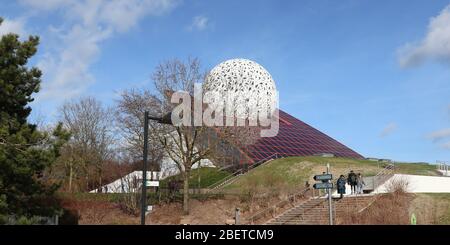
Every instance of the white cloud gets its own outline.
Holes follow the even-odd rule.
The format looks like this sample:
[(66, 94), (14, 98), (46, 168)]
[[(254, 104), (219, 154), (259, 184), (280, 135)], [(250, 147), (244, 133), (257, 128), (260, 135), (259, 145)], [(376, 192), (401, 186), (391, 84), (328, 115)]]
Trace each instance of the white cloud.
[(108, 23), (116, 28), (117, 31), (126, 31), (137, 23), (139, 19), (146, 15), (161, 15), (166, 13), (171, 10), (177, 5), (178, 1), (170, 0), (149, 0), (139, 1), (119, 0), (117, 1), (108, 1), (105, 5), (100, 13), (100, 17), (103, 22)]
[(44, 10), (48, 11), (49, 10), (53, 10), (73, 4), (76, 1), (72, 0), (19, 0), (19, 2), (23, 5), (31, 7), (35, 10)]
[(60, 15), (64, 21), (58, 26), (49, 26), (49, 38), (58, 44), (50, 48), (37, 65), (43, 70), (44, 76), (41, 93), (37, 95), (38, 99), (66, 99), (81, 94), (91, 84), (95, 82), (95, 77), (91, 74), (90, 67), (97, 59), (101, 51), (101, 43), (119, 33), (124, 33), (137, 25), (140, 20), (146, 16), (155, 16), (165, 14), (177, 6), (180, 0), (99, 0), (95, 1), (87, 0), (20, 0), (21, 4), (36, 14), (46, 13), (52, 11)]
[(201, 16), (195, 16), (193, 19), (191, 24), (188, 28), (189, 31), (197, 30), (200, 31), (205, 30), (209, 25), (209, 20), (207, 17), (203, 16), (199, 15)]
[(403, 67), (410, 67), (419, 65), (425, 61), (432, 60), (450, 63), (450, 4), (445, 8), (444, 8), (438, 16), (431, 18), (426, 35), (422, 40), (416, 43), (409, 43), (400, 48), (398, 52), (399, 54), (399, 64)]
[(0, 25), (0, 37), (6, 34), (13, 33), (17, 34), (21, 37), (24, 37), (27, 33), (25, 30), (25, 21), (26, 20), (18, 18), (20, 19), (4, 19), (2, 23)]
[(436, 142), (437, 141), (450, 137), (450, 128), (445, 128), (447, 129), (443, 129), (436, 131), (435, 131), (429, 134), (427, 137), (428, 138)]
[(385, 137), (393, 133), (398, 127), (396, 123), (389, 123), (389, 124), (385, 126), (385, 127), (380, 134), (380, 137)]

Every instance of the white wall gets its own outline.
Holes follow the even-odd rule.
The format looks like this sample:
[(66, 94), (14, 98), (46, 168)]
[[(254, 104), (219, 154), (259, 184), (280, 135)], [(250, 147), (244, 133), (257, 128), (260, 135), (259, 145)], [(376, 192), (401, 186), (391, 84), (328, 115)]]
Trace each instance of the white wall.
[(396, 174), (388, 180), (383, 184), (374, 190), (374, 193), (385, 193), (388, 191), (389, 187), (393, 182), (404, 181), (408, 183), (407, 191), (411, 193), (450, 193), (450, 177), (432, 176), (409, 175), (403, 174)]

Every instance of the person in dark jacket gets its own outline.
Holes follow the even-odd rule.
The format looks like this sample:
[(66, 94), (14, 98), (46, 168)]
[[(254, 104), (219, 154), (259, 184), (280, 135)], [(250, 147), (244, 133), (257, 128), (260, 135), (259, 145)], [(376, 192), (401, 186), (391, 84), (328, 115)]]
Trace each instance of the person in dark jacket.
[(340, 193), (340, 197), (342, 200), (344, 193), (345, 195), (345, 191), (346, 187), (345, 189), (346, 182), (345, 177), (344, 175), (340, 175), (339, 179), (338, 179), (336, 184), (337, 188), (337, 191), (339, 195)]
[(356, 194), (357, 179), (357, 175), (355, 174), (353, 170), (352, 169), (348, 175), (347, 181), (348, 183), (351, 187), (351, 195)]

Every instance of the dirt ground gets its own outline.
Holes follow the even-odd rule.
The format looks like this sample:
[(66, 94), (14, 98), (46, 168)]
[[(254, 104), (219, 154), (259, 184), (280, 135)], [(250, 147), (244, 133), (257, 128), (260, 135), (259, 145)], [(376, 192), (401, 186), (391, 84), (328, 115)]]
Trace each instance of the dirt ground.
[[(270, 204), (264, 202), (268, 200), (266, 199), (254, 202), (251, 212), (248, 207), (249, 203), (240, 199), (241, 198), (233, 196), (220, 199), (197, 200), (193, 199), (190, 200), (190, 215), (183, 215), (182, 203), (176, 202), (155, 206), (153, 212), (146, 216), (146, 224), (165, 224), (169, 225), (174, 224), (234, 224), (235, 209), (240, 207), (241, 219), (241, 223), (245, 223), (249, 222), (248, 217), (281, 200), (277, 199), (270, 200)], [(121, 210), (118, 204), (113, 202), (98, 200), (88, 200), (76, 201), (72, 200), (64, 205), (66, 209), (75, 210), (76, 215), (79, 217), (78, 223), (81, 225), (98, 225), (103, 224), (111, 225), (122, 224), (135, 225), (140, 224), (140, 216), (127, 213)], [(253, 222), (255, 224), (260, 224), (272, 218), (272, 213), (268, 212), (264, 217), (261, 217)], [(294, 203), (275, 209), (274, 214), (279, 213), (291, 207)], [(297, 202), (302, 201), (299, 198)]]
[[(441, 221), (441, 216), (449, 210), (448, 201), (439, 199), (425, 195), (387, 195), (380, 198), (370, 207), (359, 215), (354, 217), (350, 215), (346, 221), (341, 223), (346, 224), (408, 224), (410, 213), (414, 212), (417, 217), (418, 224), (448, 224), (448, 221)], [(261, 205), (261, 203), (255, 203), (252, 212), (244, 207), (249, 204), (235, 197), (220, 199), (211, 199), (200, 201), (191, 198), (189, 215), (183, 215), (181, 203), (170, 203), (156, 206), (153, 212), (147, 216), (146, 224), (193, 224), (233, 224), (236, 206), (241, 209), (241, 219), (242, 223), (249, 222), (249, 216), (263, 210), (267, 205)], [(140, 216), (126, 213), (121, 210), (118, 204), (112, 202), (95, 200), (96, 201), (85, 200), (81, 201), (72, 201), (65, 204), (65, 207), (73, 210), (77, 210), (80, 225), (121, 224), (135, 225), (140, 224)], [(288, 203), (283, 207), (277, 208), (273, 214), (269, 212), (263, 217), (252, 223), (256, 224), (261, 224), (271, 219), (274, 215), (279, 214), (293, 206), (305, 200), (299, 199), (294, 203)], [(280, 200), (272, 200), (272, 205)]]
[(120, 208), (118, 204), (104, 200), (81, 200), (67, 199), (62, 204), (65, 209), (69, 210), (71, 214), (78, 217), (78, 224), (83, 225), (103, 225), (107, 224), (111, 225), (118, 224), (139, 224), (140, 221), (138, 216), (133, 215), (123, 212)]
[(171, 203), (155, 207), (154, 212), (149, 215), (148, 218), (150, 224), (226, 224), (226, 221), (234, 218), (234, 211), (237, 206), (239, 206), (239, 200), (235, 199), (214, 199), (202, 201), (194, 199), (190, 201), (190, 214), (185, 216), (182, 211), (182, 203)]

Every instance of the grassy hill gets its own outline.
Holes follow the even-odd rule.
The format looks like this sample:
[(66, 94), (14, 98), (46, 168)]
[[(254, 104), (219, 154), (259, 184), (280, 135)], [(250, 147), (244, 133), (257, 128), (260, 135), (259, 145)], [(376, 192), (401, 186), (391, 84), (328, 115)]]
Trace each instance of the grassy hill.
[[(326, 163), (330, 164), (331, 171), (335, 179), (341, 174), (347, 175), (350, 170), (354, 170), (356, 173), (360, 173), (364, 176), (372, 176), (380, 171), (385, 163), (381, 163), (373, 161), (344, 158), (331, 158), (313, 156), (309, 157), (289, 157), (274, 160), (262, 166), (256, 168), (240, 178), (232, 184), (225, 187), (225, 191), (236, 192), (246, 191), (246, 187), (273, 188), (283, 189), (289, 191), (304, 187), (306, 180), (311, 184), (315, 182), (312, 178), (315, 174), (320, 174), (326, 170)], [(193, 170), (191, 175), (190, 184), (190, 188), (205, 188), (214, 183), (221, 180), (231, 173), (214, 168), (202, 168)], [(435, 166), (425, 163), (396, 163), (397, 173), (438, 176)], [(170, 179), (179, 177), (174, 176), (161, 182), (161, 186), (165, 187)]]
[[(197, 169), (193, 169), (191, 172), (190, 180), (189, 184), (190, 188), (206, 188), (211, 185), (221, 180), (230, 174), (226, 171), (218, 170), (217, 168), (203, 167), (204, 168)], [(168, 178), (161, 181), (160, 186), (164, 188), (167, 187), (170, 180), (179, 178), (180, 176), (176, 175)]]
[[(335, 179), (341, 174), (346, 175), (351, 170), (360, 173), (364, 176), (372, 176), (379, 172), (382, 168), (384, 163), (382, 163), (366, 160), (362, 160), (342, 158), (306, 157), (288, 157), (274, 160), (263, 166), (255, 168), (255, 169), (225, 188), (227, 190), (243, 190), (247, 186), (257, 186), (261, 188), (273, 188), (276, 186), (287, 191), (300, 188), (304, 186), (306, 181), (312, 183), (316, 182), (312, 178), (315, 174), (320, 174), (326, 170), (326, 164), (330, 163), (331, 172)], [(402, 163), (397, 165), (397, 173), (425, 175), (438, 175), (435, 169), (435, 166), (424, 163)]]

